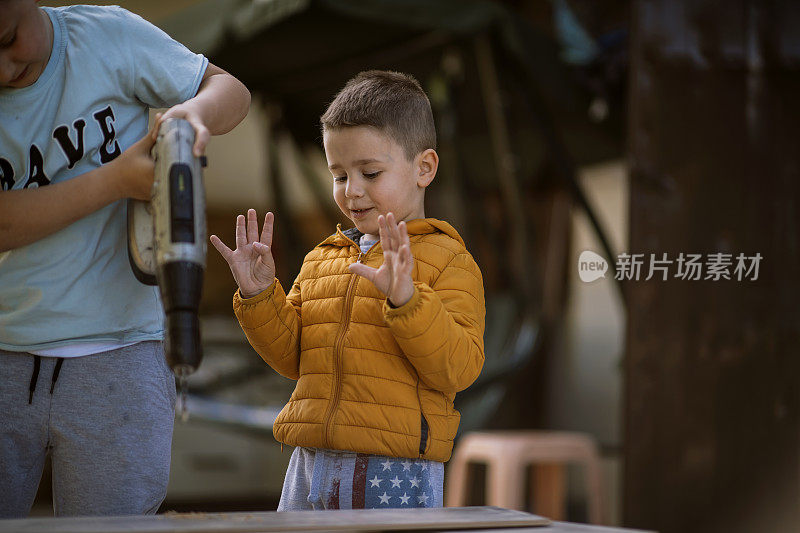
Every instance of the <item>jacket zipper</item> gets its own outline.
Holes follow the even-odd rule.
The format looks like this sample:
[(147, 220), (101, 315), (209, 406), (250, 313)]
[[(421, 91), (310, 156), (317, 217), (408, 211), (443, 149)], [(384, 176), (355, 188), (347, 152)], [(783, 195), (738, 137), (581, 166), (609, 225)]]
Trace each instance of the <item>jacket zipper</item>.
[[(339, 402), (341, 391), (341, 351), (345, 334), (349, 326), (353, 300), (353, 296), (359, 276), (351, 273), (351, 277), (345, 297), (345, 301), (342, 318), (334, 347), (333, 382), (334, 391), (333, 389), (332, 399), (325, 416), (323, 424), (323, 446), (329, 449), (333, 447), (332, 442), (332, 430), (333, 428), (332, 419)], [(360, 251), (360, 247), (350, 240), (355, 245), (359, 252), (356, 262), (361, 262), (371, 251), (377, 247), (377, 243), (371, 247), (366, 254)]]
[(427, 446), (428, 437), (429, 431), (429, 427), (426, 419), (424, 415), (421, 410), (421, 433), (419, 451), (419, 457), (423, 459)]
[(421, 426), (419, 449), (419, 458), (423, 458), (424, 455), (427, 448), (427, 445), (429, 433), (429, 426), (426, 418), (423, 411), (422, 406), (421, 397), (419, 391), (419, 376), (417, 379), (417, 395), (420, 408)]

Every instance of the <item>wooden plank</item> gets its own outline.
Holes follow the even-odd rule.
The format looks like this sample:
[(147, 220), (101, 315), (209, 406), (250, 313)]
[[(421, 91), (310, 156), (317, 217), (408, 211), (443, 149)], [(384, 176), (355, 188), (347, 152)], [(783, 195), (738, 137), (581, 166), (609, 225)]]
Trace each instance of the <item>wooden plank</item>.
[[(542, 527), (528, 527), (514, 528), (512, 533), (655, 533), (654, 531), (612, 527), (575, 523), (553, 521), (550, 525)], [(479, 533), (510, 533), (508, 529), (482, 529)]]
[(167, 514), (150, 516), (81, 517), (0, 520), (0, 533), (201, 533), (206, 532), (229, 533), (288, 531), (362, 531), (415, 530), (459, 530), (504, 527), (545, 526), (551, 522), (547, 519), (528, 513), (495, 507), (464, 507), (458, 508), (388, 509), (285, 512), (227, 513), (214, 514), (208, 513)]

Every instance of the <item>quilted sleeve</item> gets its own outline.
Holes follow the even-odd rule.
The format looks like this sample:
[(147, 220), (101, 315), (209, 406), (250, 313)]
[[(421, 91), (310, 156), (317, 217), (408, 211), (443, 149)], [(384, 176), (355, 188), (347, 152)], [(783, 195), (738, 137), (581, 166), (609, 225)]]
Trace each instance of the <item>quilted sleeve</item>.
[(252, 298), (243, 299), (238, 290), (234, 295), (233, 305), (235, 314), (249, 342), (264, 361), (280, 374), (291, 379), (299, 379), (299, 356), (301, 321), (300, 313), (301, 303), (299, 275), (287, 296), (277, 278), (271, 287)]
[(431, 287), (421, 282), (415, 282), (415, 292), (410, 301), (398, 308), (393, 308), (384, 302), (384, 317), (396, 340), (424, 383), (431, 388), (447, 393), (454, 393), (465, 389), (477, 379), (484, 363), (484, 348), (485, 308), (483, 283), (479, 268), (469, 253), (464, 252), (454, 256)]

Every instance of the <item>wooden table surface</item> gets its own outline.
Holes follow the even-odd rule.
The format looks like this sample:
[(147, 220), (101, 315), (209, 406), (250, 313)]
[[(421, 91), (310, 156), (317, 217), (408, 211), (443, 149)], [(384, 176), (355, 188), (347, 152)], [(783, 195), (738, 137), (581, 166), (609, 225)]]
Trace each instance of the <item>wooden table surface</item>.
[(495, 507), (461, 507), (455, 508), (351, 510), (282, 512), (198, 513), (171, 513), (147, 516), (80, 517), (58, 518), (35, 518), (0, 520), (0, 533), (229, 533), (298, 531), (381, 531), (404, 530), (435, 531), (487, 531), (507, 533), (610, 533), (630, 530), (556, 522), (528, 513)]

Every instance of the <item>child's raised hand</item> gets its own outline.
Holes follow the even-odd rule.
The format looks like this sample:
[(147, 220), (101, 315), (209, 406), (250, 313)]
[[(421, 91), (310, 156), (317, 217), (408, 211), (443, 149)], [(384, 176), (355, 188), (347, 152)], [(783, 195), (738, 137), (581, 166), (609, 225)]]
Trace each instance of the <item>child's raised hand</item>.
[(415, 292), (412, 278), (413, 258), (410, 249), (410, 241), (404, 220), (397, 224), (393, 213), (388, 213), (385, 218), (382, 214), (378, 217), (380, 241), (383, 249), (384, 263), (377, 269), (358, 263), (349, 265), (350, 271), (371, 281), (389, 300), (393, 306), (400, 307), (409, 301)]
[(273, 283), (275, 276), (275, 265), (271, 250), (271, 245), (273, 233), (274, 216), (270, 211), (266, 214), (261, 234), (259, 240), (257, 217), (255, 209), (248, 209), (246, 220), (244, 215), (238, 215), (236, 226), (236, 249), (231, 251), (215, 234), (210, 237), (211, 242), (227, 262), (243, 298), (251, 298), (266, 289)]

